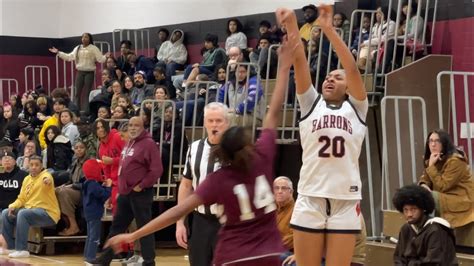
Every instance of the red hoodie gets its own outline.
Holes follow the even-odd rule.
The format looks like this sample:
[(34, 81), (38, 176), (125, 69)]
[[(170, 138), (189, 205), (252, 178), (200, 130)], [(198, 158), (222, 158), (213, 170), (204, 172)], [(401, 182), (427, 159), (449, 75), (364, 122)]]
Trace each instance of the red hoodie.
[(119, 194), (124, 195), (129, 194), (135, 186), (139, 185), (143, 189), (150, 188), (157, 183), (163, 172), (162, 162), (161, 161), (159, 148), (148, 132), (144, 130), (136, 139), (131, 139), (124, 148), (122, 154), (122, 159), (120, 162), (119, 185)]
[(113, 163), (110, 165), (104, 165), (104, 175), (106, 179), (111, 178), (115, 186), (117, 184), (119, 164), (120, 160), (121, 153), (125, 143), (124, 143), (119, 134), (117, 130), (113, 129), (112, 128), (104, 142), (101, 141), (99, 147), (99, 159), (102, 159), (102, 156), (107, 156), (113, 158)]

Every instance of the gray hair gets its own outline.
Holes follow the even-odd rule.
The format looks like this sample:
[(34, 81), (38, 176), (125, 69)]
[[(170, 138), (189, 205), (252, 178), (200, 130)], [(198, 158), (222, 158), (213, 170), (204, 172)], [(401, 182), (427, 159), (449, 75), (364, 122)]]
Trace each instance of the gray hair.
[(291, 189), (292, 192), (293, 190), (293, 183), (288, 177), (284, 176), (280, 176), (276, 178), (273, 183), (274, 183), (281, 180), (285, 180), (288, 184), (288, 185)]
[(218, 102), (211, 102), (206, 105), (204, 109), (204, 118), (206, 118), (208, 110), (220, 110), (224, 116), (227, 122), (230, 122), (229, 111), (229, 110), (228, 106), (222, 103)]

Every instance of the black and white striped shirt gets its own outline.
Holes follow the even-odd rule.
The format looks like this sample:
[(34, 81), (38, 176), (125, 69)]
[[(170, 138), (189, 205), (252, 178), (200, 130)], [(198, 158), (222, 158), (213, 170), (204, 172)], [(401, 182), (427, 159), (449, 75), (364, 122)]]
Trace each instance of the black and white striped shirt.
[[(222, 166), (215, 159), (211, 154), (211, 149), (214, 145), (209, 143), (208, 138), (195, 141), (191, 144), (187, 154), (187, 158), (185, 166), (183, 173), (184, 178), (192, 180), (192, 186), (194, 190), (205, 180), (207, 175), (217, 170)], [(210, 206), (201, 205), (195, 210), (200, 213), (204, 214), (208, 214), (220, 215), (222, 211), (219, 208), (217, 204), (214, 204)]]

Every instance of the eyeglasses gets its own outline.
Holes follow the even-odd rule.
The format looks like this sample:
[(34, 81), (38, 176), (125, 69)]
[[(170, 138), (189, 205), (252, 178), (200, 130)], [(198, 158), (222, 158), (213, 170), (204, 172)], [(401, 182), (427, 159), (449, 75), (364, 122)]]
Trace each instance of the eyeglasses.
[(437, 144), (441, 143), (440, 139), (429, 139), (429, 144), (434, 144), (432, 143)]
[(273, 189), (275, 191), (280, 191), (278, 190), (287, 191), (291, 190), (291, 188), (286, 186), (274, 186)]

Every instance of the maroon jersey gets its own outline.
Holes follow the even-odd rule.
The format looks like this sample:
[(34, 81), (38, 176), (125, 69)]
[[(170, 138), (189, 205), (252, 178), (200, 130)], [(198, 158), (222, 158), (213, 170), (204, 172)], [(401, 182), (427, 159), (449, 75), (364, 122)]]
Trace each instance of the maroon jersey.
[(261, 258), (268, 256), (277, 255), (284, 251), (280, 235), (276, 223), (275, 211), (276, 209), (272, 189), (274, 161), (276, 152), (276, 131), (271, 129), (265, 129), (255, 144), (255, 152), (251, 171), (246, 175), (228, 167), (224, 167), (206, 177), (205, 181), (194, 192), (208, 205), (216, 203), (224, 206), (224, 215), (221, 219), (224, 223), (218, 235), (218, 242), (214, 256), (214, 264), (219, 265), (226, 263)]

